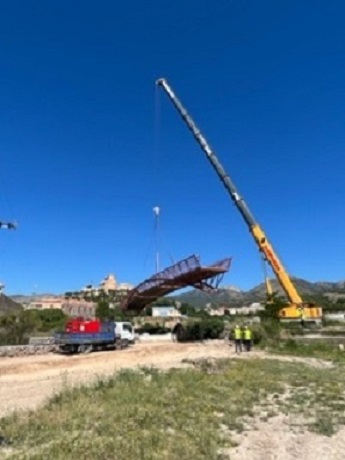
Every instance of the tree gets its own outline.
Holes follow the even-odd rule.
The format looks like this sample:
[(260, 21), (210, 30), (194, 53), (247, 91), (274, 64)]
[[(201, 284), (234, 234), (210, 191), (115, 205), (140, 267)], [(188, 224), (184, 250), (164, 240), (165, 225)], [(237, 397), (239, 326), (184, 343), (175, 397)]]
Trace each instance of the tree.
[(261, 312), (260, 313), (260, 317), (265, 318), (273, 319), (278, 321), (280, 319), (279, 318), (278, 314), (281, 309), (287, 306), (287, 303), (284, 298), (278, 295), (276, 294), (278, 293), (273, 293), (267, 301), (265, 305), (265, 310)]
[(179, 310), (182, 315), (187, 316), (193, 318), (207, 318), (210, 316), (208, 312), (205, 308), (195, 308), (191, 305), (187, 303), (182, 303), (179, 309)]
[(39, 324), (39, 320), (37, 316), (34, 312), (29, 310), (30, 311), (23, 311), (16, 315), (12, 314), (6, 315), (0, 319), (0, 343), (6, 345), (20, 345), (28, 343), (29, 336), (38, 328)]
[(119, 306), (115, 306), (113, 310), (113, 316), (116, 322), (117, 321), (124, 321), (128, 320), (128, 317), (132, 315), (133, 317), (135, 314), (135, 312), (124, 312)]
[(97, 304), (96, 309), (96, 317), (102, 321), (108, 321), (114, 319), (114, 311), (110, 309), (109, 303), (108, 302), (104, 300), (100, 300)]
[(165, 298), (160, 298), (153, 302), (152, 306), (160, 306), (175, 305), (175, 300), (167, 297), (163, 297)]
[(48, 332), (60, 330), (64, 329), (65, 324), (68, 318), (68, 317), (62, 310), (54, 309), (47, 310), (31, 310), (31, 312), (35, 312), (39, 321), (40, 321), (40, 325), (38, 326), (37, 330), (44, 332)]
[(144, 311), (146, 317), (147, 316), (152, 316), (152, 306), (150, 305), (146, 307)]

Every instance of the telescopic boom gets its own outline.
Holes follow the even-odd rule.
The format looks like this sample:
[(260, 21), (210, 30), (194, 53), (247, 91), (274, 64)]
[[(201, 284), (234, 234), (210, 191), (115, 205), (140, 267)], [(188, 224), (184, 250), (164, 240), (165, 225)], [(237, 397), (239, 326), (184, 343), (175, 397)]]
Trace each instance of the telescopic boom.
[(233, 182), (219, 161), (215, 153), (211, 148), (207, 141), (193, 120), (172, 90), (166, 80), (163, 78), (157, 80), (156, 84), (162, 87), (165, 91), (197, 141), (228, 192), (247, 225), (259, 249), (267, 260), (291, 303), (297, 306), (302, 306), (303, 302), (291, 280), (275, 252), (272, 246), (267, 239), (265, 234), (256, 221), (245, 202), (238, 192)]

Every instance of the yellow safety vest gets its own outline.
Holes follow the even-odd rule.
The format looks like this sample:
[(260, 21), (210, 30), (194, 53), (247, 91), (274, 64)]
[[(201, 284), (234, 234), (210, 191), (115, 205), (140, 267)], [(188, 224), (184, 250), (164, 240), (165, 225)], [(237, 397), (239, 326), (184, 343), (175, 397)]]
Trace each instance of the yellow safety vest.
[(244, 332), (244, 336), (245, 340), (251, 340), (252, 338), (252, 331), (250, 329), (246, 329)]
[(300, 320), (301, 319), (305, 319), (305, 314), (304, 309), (300, 308), (299, 311)]
[(235, 331), (235, 339), (238, 340), (242, 339), (242, 332), (240, 328), (235, 328), (234, 333)]

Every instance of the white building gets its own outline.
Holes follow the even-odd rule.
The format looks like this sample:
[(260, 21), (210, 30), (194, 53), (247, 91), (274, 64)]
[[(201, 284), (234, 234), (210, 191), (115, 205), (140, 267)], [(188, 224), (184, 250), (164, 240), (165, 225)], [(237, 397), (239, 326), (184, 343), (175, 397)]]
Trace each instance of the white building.
[(182, 316), (180, 312), (173, 306), (158, 306), (156, 307), (152, 307), (152, 317), (169, 318), (175, 318), (180, 317)]
[(337, 312), (330, 312), (324, 313), (324, 317), (326, 320), (335, 321), (345, 322), (345, 312), (343, 311), (339, 311)]
[(128, 291), (134, 288), (130, 283), (122, 283), (118, 284), (116, 279), (113, 274), (109, 274), (100, 282), (98, 286), (88, 285), (81, 289), (81, 292), (85, 294), (92, 294), (96, 296), (103, 292), (107, 294), (111, 293)]

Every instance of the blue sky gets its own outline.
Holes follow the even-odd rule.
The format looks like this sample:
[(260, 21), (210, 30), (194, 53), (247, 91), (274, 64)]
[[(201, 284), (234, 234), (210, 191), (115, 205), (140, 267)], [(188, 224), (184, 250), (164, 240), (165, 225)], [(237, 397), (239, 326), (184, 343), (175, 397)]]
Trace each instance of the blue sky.
[(15, 0), (3, 3), (0, 18), (0, 198), (1, 220), (18, 220), (18, 231), (0, 230), (0, 279), (6, 286), (6, 294), (76, 290), (90, 282), (97, 283), (110, 271), (122, 282), (136, 283), (151, 275), (155, 266), (154, 221), (153, 206), (161, 206), (159, 245), (162, 267), (196, 252), (204, 264), (232, 255), (233, 265), (223, 282), (248, 289), (264, 280), (257, 249), (237, 210), (165, 94), (156, 92), (155, 79), (166, 77), (209, 141), (291, 274), (310, 280), (344, 280), (345, 239), (343, 234), (345, 185), (344, 175), (345, 37), (343, 2), (225, 0), (155, 1), (45, 1)]

